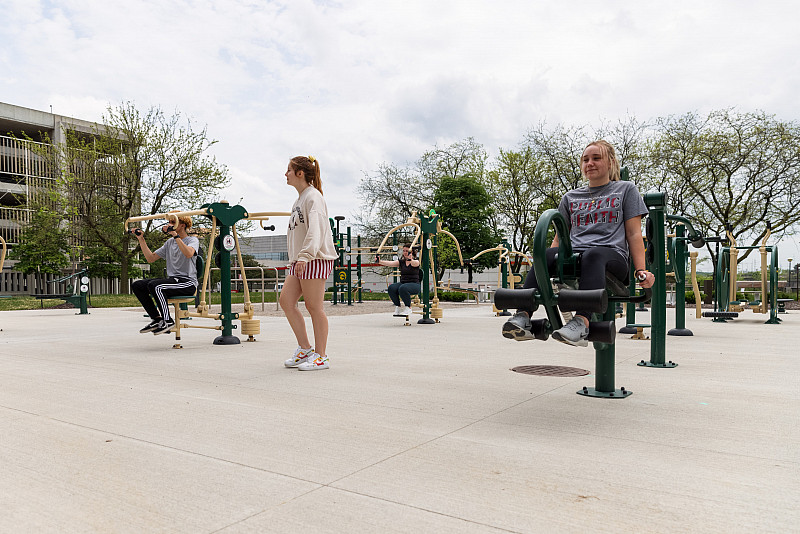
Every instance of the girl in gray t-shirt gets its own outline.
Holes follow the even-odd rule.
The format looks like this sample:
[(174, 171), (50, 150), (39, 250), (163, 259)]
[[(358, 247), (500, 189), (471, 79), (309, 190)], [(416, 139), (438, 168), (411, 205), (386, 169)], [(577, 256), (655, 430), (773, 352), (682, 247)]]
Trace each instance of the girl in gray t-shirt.
[[(649, 211), (634, 183), (620, 181), (620, 166), (613, 146), (601, 139), (590, 144), (585, 148), (580, 161), (582, 174), (588, 181), (588, 185), (568, 192), (563, 197), (558, 208), (567, 222), (572, 249), (581, 254), (579, 289), (604, 289), (606, 270), (621, 280), (627, 280), (631, 261), (641, 287), (651, 287), (655, 280), (654, 275), (645, 269), (644, 244), (641, 235), (641, 219)], [(552, 333), (554, 338), (570, 345), (587, 346), (588, 324), (592, 313), (578, 310), (574, 317), (562, 328)], [(520, 341), (535, 338), (530, 331), (530, 310), (520, 309), (503, 327), (503, 336)], [(546, 255), (549, 272), (555, 275), (558, 240), (557, 236)], [(524, 284), (525, 288), (538, 287), (534, 271), (530, 270)]]

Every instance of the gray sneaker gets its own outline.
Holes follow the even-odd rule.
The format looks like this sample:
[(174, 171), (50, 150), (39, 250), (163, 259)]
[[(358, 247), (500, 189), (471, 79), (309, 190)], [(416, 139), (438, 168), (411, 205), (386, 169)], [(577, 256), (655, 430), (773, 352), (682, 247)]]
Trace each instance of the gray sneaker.
[(519, 311), (503, 325), (502, 333), (504, 337), (518, 341), (531, 340), (535, 338), (531, 331), (531, 324), (529, 315), (523, 311)]
[(575, 346), (588, 346), (588, 342), (587, 338), (589, 333), (589, 329), (585, 324), (582, 319), (577, 316), (573, 318), (561, 328), (552, 333), (553, 338), (563, 343)]

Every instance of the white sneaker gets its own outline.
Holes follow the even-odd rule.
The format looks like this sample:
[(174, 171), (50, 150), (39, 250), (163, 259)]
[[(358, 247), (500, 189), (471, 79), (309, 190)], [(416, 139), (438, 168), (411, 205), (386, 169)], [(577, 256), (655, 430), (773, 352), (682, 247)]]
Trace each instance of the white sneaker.
[(588, 342), (587, 338), (589, 333), (589, 329), (581, 318), (580, 319), (577, 315), (561, 328), (552, 333), (553, 338), (563, 343), (575, 346), (588, 346)]
[(400, 312), (402, 308), (400, 306), (396, 306), (394, 312), (393, 316), (400, 316)]
[(284, 363), (285, 367), (290, 368), (298, 367), (301, 364), (307, 362), (310, 356), (314, 353), (312, 348), (303, 349), (298, 346), (294, 353), (293, 358), (287, 359)]
[(412, 314), (413, 310), (409, 307), (404, 306), (400, 309), (399, 314), (401, 316), (408, 316)]
[[(298, 365), (297, 367), (299, 371), (308, 371), (328, 369), (329, 367), (329, 360), (328, 356), (321, 356), (313, 352), (310, 353), (307, 361)], [(315, 357), (312, 360), (311, 356)]]

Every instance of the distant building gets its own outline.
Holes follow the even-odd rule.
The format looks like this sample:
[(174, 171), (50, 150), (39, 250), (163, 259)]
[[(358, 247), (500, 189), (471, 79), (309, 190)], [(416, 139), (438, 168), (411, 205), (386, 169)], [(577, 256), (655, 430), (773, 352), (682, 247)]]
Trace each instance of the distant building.
[(65, 142), (65, 132), (70, 131), (90, 137), (96, 124), (91, 122), (0, 102), (0, 234), (11, 245), (18, 244), (23, 225), (30, 220), (31, 208), (37, 201), (42, 201), (47, 190), (57, 186), (59, 171), (49, 160), (52, 149), (47, 140), (57, 144)]
[(285, 267), (288, 263), (288, 244), (286, 235), (268, 235), (262, 236), (241, 237), (240, 244), (242, 253), (253, 256), (261, 265), (272, 267)]

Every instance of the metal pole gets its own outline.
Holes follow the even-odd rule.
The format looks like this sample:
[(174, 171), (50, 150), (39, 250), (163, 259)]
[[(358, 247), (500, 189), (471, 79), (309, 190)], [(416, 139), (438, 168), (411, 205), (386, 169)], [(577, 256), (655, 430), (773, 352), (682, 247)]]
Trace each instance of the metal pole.
[(334, 274), (332, 298), (332, 305), (337, 305), (338, 286), (338, 277), (339, 269), (343, 264), (344, 247), (339, 232), (339, 225), (340, 217), (343, 218), (342, 216), (335, 216), (336, 223), (333, 219), (329, 219), (332, 231), (335, 246), (338, 256), (334, 263)]
[(221, 311), (220, 318), (222, 325), (222, 334), (213, 340), (213, 344), (220, 345), (239, 344), (240, 340), (237, 336), (233, 336), (233, 319), (238, 318), (238, 314), (234, 315), (232, 311), (231, 292), (231, 267), (230, 252), (224, 244), (226, 237), (230, 235), (230, 226), (221, 223), (219, 237), (220, 249), (218, 253), (220, 254), (221, 292)]
[[(675, 231), (674, 248), (668, 248), (674, 251), (674, 257), (671, 258), (672, 268), (675, 278), (675, 328), (669, 330), (666, 335), (677, 336), (692, 336), (693, 334), (690, 329), (685, 328), (685, 284), (687, 252), (688, 251), (687, 240), (685, 237), (685, 226), (682, 224), (676, 224)], [(699, 299), (699, 294), (694, 297)]]
[(648, 245), (654, 248), (654, 260), (649, 269), (655, 276), (655, 281), (652, 287), (651, 308), (651, 337), (650, 350), (651, 356), (649, 362), (642, 362), (637, 365), (660, 368), (672, 368), (678, 365), (672, 361), (666, 362), (666, 245), (665, 241), (666, 211), (666, 193), (647, 193), (644, 197), (649, 210), (649, 219), (647, 224), (652, 226), (652, 242)]
[(347, 294), (348, 306), (353, 306), (352, 283), (352, 272), (353, 268), (352, 261), (351, 234), (351, 228), (349, 225), (347, 228), (347, 239), (346, 244), (348, 252), (347, 257)]
[(436, 224), (438, 220), (438, 215), (427, 216), (423, 214), (420, 217), (422, 234), (421, 261), (421, 266), (423, 278), (422, 283), (422, 289), (423, 317), (418, 320), (418, 324), (434, 324), (435, 320), (430, 317), (430, 271), (436, 267), (430, 260), (430, 255), (428, 251), (433, 247), (433, 239), (436, 234)]
[[(397, 251), (398, 249), (397, 245), (398, 243), (397, 235), (398, 234), (394, 233), (392, 234), (393, 240), (393, 250)], [(397, 272), (399, 269), (399, 267), (397, 271), (393, 269), (393, 283), (397, 283), (398, 281)], [(397, 253), (398, 261), (400, 255), (398, 254)]]
[(357, 269), (358, 291), (358, 302), (362, 304), (362, 284), (362, 266), (360, 250), (361, 246), (361, 236), (357, 234), (357, 245), (359, 250), (359, 254), (357, 256)]

